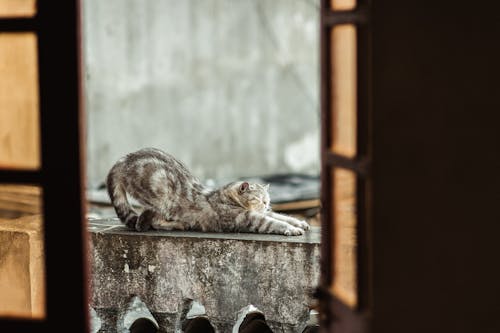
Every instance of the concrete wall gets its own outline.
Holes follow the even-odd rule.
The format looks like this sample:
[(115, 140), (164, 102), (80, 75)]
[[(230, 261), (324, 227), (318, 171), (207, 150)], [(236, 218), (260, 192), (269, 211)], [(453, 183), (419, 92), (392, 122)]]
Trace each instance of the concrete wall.
[(112, 164), (124, 154), (145, 146), (154, 146), (172, 153), (186, 163), (199, 178), (215, 177), (229, 178), (292, 171), (319, 173), (318, 30), (318, 0), (208, 0), (204, 1), (148, 0), (85, 0), (84, 4), (84, 53), (87, 113), (88, 117), (88, 181), (93, 184), (102, 181)]

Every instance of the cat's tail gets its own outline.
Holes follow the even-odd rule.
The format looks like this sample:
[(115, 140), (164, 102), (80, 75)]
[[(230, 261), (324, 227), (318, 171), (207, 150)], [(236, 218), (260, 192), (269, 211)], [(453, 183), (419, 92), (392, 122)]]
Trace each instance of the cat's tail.
[(123, 186), (123, 182), (121, 180), (122, 171), (121, 168), (122, 164), (119, 162), (112, 167), (107, 176), (106, 181), (106, 185), (109, 197), (117, 215), (121, 222), (131, 229), (135, 229), (138, 216), (129, 203), (127, 197), (126, 192)]

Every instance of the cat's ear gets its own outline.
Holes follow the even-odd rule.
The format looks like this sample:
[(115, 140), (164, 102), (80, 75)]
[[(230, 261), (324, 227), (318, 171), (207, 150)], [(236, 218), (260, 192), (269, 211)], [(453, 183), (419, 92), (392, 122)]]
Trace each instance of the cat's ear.
[(268, 191), (270, 186), (270, 184), (266, 184), (264, 187), (265, 190)]
[(240, 185), (239, 190), (240, 195), (242, 193), (243, 193), (248, 190), (249, 186), (249, 183), (248, 182), (244, 182)]

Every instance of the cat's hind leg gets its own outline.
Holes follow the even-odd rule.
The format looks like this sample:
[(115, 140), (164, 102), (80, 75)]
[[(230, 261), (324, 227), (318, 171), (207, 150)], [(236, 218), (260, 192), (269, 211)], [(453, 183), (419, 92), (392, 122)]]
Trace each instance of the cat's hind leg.
[(135, 229), (138, 231), (146, 231), (151, 229), (160, 230), (185, 230), (185, 226), (183, 223), (172, 221), (166, 221), (160, 213), (154, 210), (150, 209), (145, 209), (139, 216), (135, 225)]
[(124, 220), (125, 225), (130, 229), (134, 230), (136, 229), (137, 219), (138, 221), (138, 216), (135, 214), (129, 214)]
[(146, 231), (151, 229), (160, 230), (185, 230), (185, 226), (183, 223), (172, 221), (166, 221), (160, 213), (151, 209), (145, 209), (139, 216), (135, 225), (135, 229), (138, 231)]
[(135, 229), (140, 232), (146, 231), (150, 229), (151, 229), (152, 226), (155, 220), (157, 220), (160, 216), (158, 213), (150, 209), (145, 209), (138, 217), (135, 224)]
[(267, 215), (277, 220), (285, 222), (295, 227), (301, 228), (301, 229), (305, 230), (309, 230), (310, 226), (309, 225), (306, 221), (300, 220), (296, 218), (289, 216), (273, 212), (269, 212)]

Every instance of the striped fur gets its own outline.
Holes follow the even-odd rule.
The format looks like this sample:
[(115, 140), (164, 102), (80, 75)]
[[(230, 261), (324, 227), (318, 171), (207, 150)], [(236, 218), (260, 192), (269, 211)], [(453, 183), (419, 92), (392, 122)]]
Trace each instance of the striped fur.
[[(130, 154), (117, 161), (108, 174), (106, 182), (109, 195), (118, 217), (127, 226), (138, 231), (144, 231), (149, 229), (164, 230), (195, 230), (211, 232), (249, 232), (291, 235), (302, 235), (310, 226), (304, 221), (272, 212), (270, 206), (268, 186), (240, 181), (231, 183), (213, 191), (208, 190), (198, 179), (191, 174), (184, 164), (169, 154), (153, 148), (146, 148)], [(139, 214), (129, 205), (128, 196), (136, 199), (142, 206), (142, 210)]]

